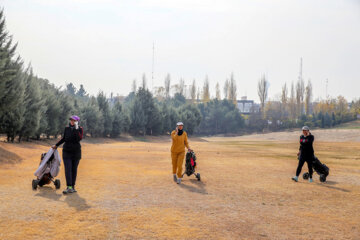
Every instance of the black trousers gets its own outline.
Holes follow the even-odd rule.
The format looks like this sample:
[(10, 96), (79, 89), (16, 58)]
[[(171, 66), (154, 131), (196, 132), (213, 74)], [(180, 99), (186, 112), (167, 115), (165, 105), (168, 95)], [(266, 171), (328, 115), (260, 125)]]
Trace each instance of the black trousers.
[(303, 156), (305, 157), (300, 156), (298, 166), (296, 172), (296, 176), (299, 176), (303, 166), (306, 161), (308, 167), (310, 178), (312, 178), (313, 173), (313, 169), (312, 165), (313, 157), (309, 156), (311, 157), (305, 156), (307, 157)]
[(80, 160), (81, 159), (77, 156), (67, 156), (62, 158), (64, 163), (66, 180), (67, 186), (70, 186), (75, 187), (76, 179), (77, 175), (77, 171)]

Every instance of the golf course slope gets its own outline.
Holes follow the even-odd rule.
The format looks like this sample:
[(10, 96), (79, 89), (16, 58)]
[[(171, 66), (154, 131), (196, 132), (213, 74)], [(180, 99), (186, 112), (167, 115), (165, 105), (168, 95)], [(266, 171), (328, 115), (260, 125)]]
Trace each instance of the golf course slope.
[[(302, 179), (297, 184), (291, 180), (297, 165), (296, 155), (299, 145), (298, 140), (300, 132), (285, 132), (234, 137), (189, 138), (190, 145), (196, 152), (198, 159), (198, 170), (201, 174), (201, 182), (197, 181), (194, 176), (184, 177), (182, 185), (175, 184), (172, 179), (170, 153), (171, 139), (163, 138), (151, 138), (138, 141), (105, 141), (99, 142), (86, 140), (82, 143), (83, 157), (79, 166), (77, 187), (78, 193), (64, 196), (62, 192), (65, 182), (63, 165), (59, 177), (63, 186), (57, 191), (53, 185), (48, 185), (33, 191), (30, 185), (42, 154), (50, 148), (44, 144), (28, 143), (16, 144), (0, 143), (0, 147), (8, 153), (1, 156), (21, 157), (15, 161), (0, 160), (0, 239), (267, 239), (360, 239), (360, 128), (347, 126), (343, 128), (313, 131), (315, 138), (314, 148), (318, 158), (330, 168), (330, 174), (326, 183), (320, 183), (318, 175), (314, 173), (314, 182), (310, 183)], [(303, 171), (308, 171), (305, 163)]]

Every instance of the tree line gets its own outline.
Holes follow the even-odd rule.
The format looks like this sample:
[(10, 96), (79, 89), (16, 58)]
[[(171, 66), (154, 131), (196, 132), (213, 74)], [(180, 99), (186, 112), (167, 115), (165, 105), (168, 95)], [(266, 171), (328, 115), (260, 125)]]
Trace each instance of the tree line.
[(312, 101), (312, 88), (310, 80), (306, 86), (301, 78), (291, 86), (289, 94), (287, 84), (282, 87), (281, 99), (268, 100), (268, 93), (269, 83), (264, 75), (258, 82), (258, 93), (260, 101), (259, 109), (253, 108), (248, 115), (241, 114), (237, 106), (237, 86), (233, 73), (225, 81), (222, 87), (217, 82), (214, 97), (211, 97), (208, 77), (206, 75), (202, 86), (197, 86), (195, 79), (190, 86), (186, 86), (184, 80), (180, 79), (178, 83), (172, 84), (170, 73), (165, 77), (163, 86), (155, 88), (153, 92), (148, 89), (145, 73), (139, 87), (134, 79), (132, 86), (132, 91), (126, 96), (107, 95), (101, 91), (95, 96), (88, 94), (83, 84), (78, 87), (71, 83), (67, 84), (64, 88), (55, 86), (49, 80), (38, 77), (33, 72), (31, 66), (26, 67), (20, 56), (16, 55), (16, 47), (11, 36), (6, 29), (4, 13), (1, 9), (0, 14), (0, 134), (5, 134), (9, 142), (14, 142), (16, 137), (19, 141), (32, 139), (49, 138), (57, 138), (68, 123), (68, 117), (75, 114), (81, 117), (80, 125), (84, 128), (87, 137), (107, 137), (116, 138), (124, 133), (134, 135), (163, 135), (168, 134), (175, 128), (176, 122), (180, 121), (184, 122), (188, 134), (210, 135), (219, 134), (236, 134), (246, 132), (269, 130), (275, 130), (300, 126), (306, 124), (312, 127), (331, 127), (337, 124), (355, 119), (356, 115), (360, 113), (360, 100), (354, 101), (349, 109), (347, 101), (342, 97), (320, 101), (316, 103)]

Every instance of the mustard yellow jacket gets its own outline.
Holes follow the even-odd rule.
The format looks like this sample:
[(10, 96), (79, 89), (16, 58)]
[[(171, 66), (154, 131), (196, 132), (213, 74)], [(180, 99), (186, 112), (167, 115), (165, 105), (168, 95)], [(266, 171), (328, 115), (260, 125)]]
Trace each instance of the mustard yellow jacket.
[(171, 132), (172, 142), (171, 152), (177, 153), (184, 152), (185, 152), (185, 146), (189, 149), (188, 139), (187, 134), (184, 130), (183, 133), (181, 136), (177, 135), (176, 131), (175, 130)]

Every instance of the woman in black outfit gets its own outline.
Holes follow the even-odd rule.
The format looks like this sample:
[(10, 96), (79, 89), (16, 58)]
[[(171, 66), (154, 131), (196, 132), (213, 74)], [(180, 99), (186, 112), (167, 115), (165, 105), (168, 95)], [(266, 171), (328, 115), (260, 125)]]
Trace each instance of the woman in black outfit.
[(309, 182), (313, 182), (312, 178), (313, 172), (312, 164), (314, 156), (314, 151), (313, 147), (314, 137), (310, 132), (310, 131), (309, 127), (305, 126), (302, 129), (303, 133), (304, 134), (300, 136), (300, 146), (298, 154), (297, 153), (299, 160), (298, 166), (296, 172), (296, 176), (292, 177), (292, 181), (293, 180), (298, 183), (298, 177), (300, 173), (305, 162), (307, 162), (309, 173)]
[(62, 144), (65, 143), (63, 147), (63, 160), (65, 168), (65, 172), (67, 187), (63, 192), (64, 194), (76, 192), (75, 188), (75, 184), (77, 175), (77, 170), (79, 162), (81, 158), (81, 147), (80, 142), (83, 136), (83, 129), (78, 125), (78, 121), (81, 119), (77, 116), (72, 116), (68, 119), (70, 120), (69, 126), (65, 127), (64, 134), (60, 141), (53, 146), (54, 150), (55, 149)]

